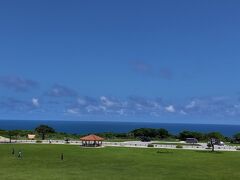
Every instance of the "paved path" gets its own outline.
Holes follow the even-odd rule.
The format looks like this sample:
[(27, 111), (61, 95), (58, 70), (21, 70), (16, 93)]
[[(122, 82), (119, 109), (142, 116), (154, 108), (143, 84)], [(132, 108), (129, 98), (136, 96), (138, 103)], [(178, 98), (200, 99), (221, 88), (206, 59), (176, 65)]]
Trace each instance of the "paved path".
[[(103, 146), (110, 147), (121, 147), (140, 148), (149, 148), (148, 145), (153, 143), (157, 143), (158, 141), (147, 142), (135, 141), (127, 141), (125, 142), (103, 142)], [(207, 144), (205, 143), (198, 143), (200, 146), (183, 145), (181, 144), (183, 148), (176, 148), (176, 146), (177, 142), (167, 142), (163, 144), (154, 144), (152, 148), (161, 149), (176, 149), (195, 150), (207, 150)], [(215, 146), (215, 150), (218, 151), (237, 151), (238, 146), (230, 146), (226, 145), (224, 146)], [(41, 144), (65, 144), (67, 143), (63, 140), (50, 140), (52, 141), (47, 140), (43, 140)], [(12, 143), (16, 143), (31, 144), (37, 144), (36, 140), (12, 140)], [(74, 145), (82, 145), (82, 142), (80, 141), (69, 141), (69, 143), (67, 144)], [(9, 140), (7, 139), (0, 139), (0, 143), (9, 143)], [(180, 142), (178, 143), (182, 143), (184, 142)]]
[[(176, 148), (176, 142), (169, 142), (170, 143), (162, 144), (154, 144), (153, 147), (154, 148), (174, 149), (178, 149), (195, 150), (208, 150), (207, 147), (207, 143), (197, 143), (201, 145), (199, 146), (183, 145), (181, 144), (183, 148)], [(150, 144), (154, 143), (156, 142), (146, 142), (134, 141), (131, 141), (127, 142), (104, 142), (104, 145), (107, 146), (127, 147), (145, 148), (147, 148), (149, 143)], [(236, 151), (237, 147), (238, 146), (230, 146), (224, 145), (226, 146), (215, 146), (215, 150), (218, 151)]]

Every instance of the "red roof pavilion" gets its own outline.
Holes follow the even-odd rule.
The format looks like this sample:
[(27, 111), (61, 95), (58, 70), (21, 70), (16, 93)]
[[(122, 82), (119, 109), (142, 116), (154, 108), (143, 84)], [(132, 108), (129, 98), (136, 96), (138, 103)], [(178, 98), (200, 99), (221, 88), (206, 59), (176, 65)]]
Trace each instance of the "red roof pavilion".
[(93, 134), (80, 138), (80, 140), (85, 141), (102, 141), (105, 139), (103, 138)]
[(93, 134), (86, 136), (79, 139), (82, 141), (82, 145), (85, 146), (93, 146), (97, 147), (95, 146), (100, 146), (102, 145), (102, 141), (105, 139), (103, 138)]

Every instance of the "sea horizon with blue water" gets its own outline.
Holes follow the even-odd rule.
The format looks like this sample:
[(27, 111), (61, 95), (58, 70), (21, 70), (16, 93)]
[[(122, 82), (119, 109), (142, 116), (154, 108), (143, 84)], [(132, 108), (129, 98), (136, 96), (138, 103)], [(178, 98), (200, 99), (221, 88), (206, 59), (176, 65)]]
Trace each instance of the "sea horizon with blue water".
[(197, 124), (169, 123), (147, 122), (130, 122), (108, 121), (58, 121), (50, 120), (46, 121), (38, 120), (0, 120), (0, 129), (7, 130), (12, 130), (16, 129), (25, 130), (34, 130), (38, 125), (45, 124), (53, 127), (56, 131), (61, 132), (76, 134), (80, 134), (99, 133), (106, 132), (125, 133), (138, 128), (163, 128), (168, 130), (172, 134), (177, 134), (183, 130), (203, 132), (203, 133), (214, 132), (214, 131), (219, 132), (226, 136), (232, 136), (240, 131), (240, 125), (236, 125), (214, 124)]

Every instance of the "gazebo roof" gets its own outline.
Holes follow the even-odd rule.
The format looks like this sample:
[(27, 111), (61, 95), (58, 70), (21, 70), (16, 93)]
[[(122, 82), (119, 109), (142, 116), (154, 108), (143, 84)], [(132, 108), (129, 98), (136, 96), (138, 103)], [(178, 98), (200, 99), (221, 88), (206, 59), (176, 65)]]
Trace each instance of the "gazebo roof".
[(105, 139), (103, 138), (93, 134), (80, 138), (80, 140), (85, 141), (102, 141)]

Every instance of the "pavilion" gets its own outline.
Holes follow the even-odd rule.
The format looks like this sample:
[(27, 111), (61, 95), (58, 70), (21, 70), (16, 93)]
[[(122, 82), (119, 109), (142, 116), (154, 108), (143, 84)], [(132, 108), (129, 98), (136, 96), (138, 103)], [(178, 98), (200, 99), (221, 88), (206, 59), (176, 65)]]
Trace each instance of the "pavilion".
[(102, 146), (102, 141), (105, 139), (103, 138), (93, 134), (86, 136), (79, 139), (82, 141), (82, 145), (88, 147), (95, 147)]

